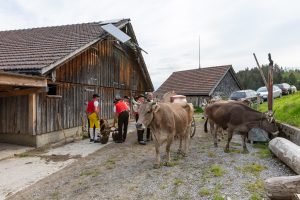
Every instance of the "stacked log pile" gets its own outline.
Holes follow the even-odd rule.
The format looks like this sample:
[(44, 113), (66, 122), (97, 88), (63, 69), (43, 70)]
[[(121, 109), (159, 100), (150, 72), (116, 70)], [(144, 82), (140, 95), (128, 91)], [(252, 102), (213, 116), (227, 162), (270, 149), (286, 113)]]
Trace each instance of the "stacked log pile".
[[(300, 193), (300, 175), (295, 176), (290, 176), (276, 177), (270, 178), (265, 181), (265, 187), (267, 195), (270, 199), (297, 199), (297, 193)], [(286, 139), (279, 137), (277, 137), (270, 141), (269, 145), (269, 149), (282, 161), (286, 164), (298, 174), (300, 174), (300, 147), (292, 142)]]

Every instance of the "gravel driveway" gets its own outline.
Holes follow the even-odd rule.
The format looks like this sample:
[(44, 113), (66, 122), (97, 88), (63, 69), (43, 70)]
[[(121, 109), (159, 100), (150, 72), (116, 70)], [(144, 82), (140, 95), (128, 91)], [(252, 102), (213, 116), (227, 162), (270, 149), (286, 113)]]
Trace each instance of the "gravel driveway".
[(155, 157), (154, 144), (152, 142), (145, 146), (136, 144), (136, 134), (129, 135), (127, 141), (122, 144), (112, 144), (105, 147), (91, 155), (81, 159), (60, 171), (40, 181), (9, 198), (10, 199), (111, 199), (198, 199), (206, 200), (211, 199), (219, 200), (228, 198), (237, 200), (254, 199), (261, 199), (265, 196), (263, 180), (267, 178), (276, 176), (295, 175), (292, 171), (278, 160), (271, 155), (265, 145), (257, 144), (253, 147), (247, 143), (250, 154), (244, 154), (241, 152), (242, 148), (240, 144), (240, 136), (235, 137), (231, 145), (231, 149), (230, 153), (224, 153), (225, 140), (221, 141), (219, 148), (214, 148), (212, 144), (212, 137), (208, 134), (203, 132), (203, 122), (197, 121), (197, 131), (195, 137), (191, 140), (190, 151), (187, 157), (184, 158), (176, 154), (178, 146), (178, 140), (171, 147), (172, 166), (168, 167), (164, 166), (158, 169), (154, 169), (153, 165)]

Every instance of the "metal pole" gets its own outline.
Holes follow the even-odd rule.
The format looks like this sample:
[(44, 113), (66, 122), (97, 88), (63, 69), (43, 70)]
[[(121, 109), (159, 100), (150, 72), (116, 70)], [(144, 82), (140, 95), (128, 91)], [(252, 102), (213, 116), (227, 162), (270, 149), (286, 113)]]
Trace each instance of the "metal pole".
[(273, 101), (273, 60), (271, 59), (271, 55), (269, 52), (268, 57), (269, 61), (268, 74), (268, 109), (269, 113), (272, 113)]
[(199, 70), (201, 68), (200, 57), (200, 34), (199, 37)]
[(258, 68), (264, 83), (266, 87), (267, 89), (268, 87), (268, 85), (265, 77), (262, 70), (261, 66), (260, 66), (256, 57), (255, 53), (253, 53), (253, 55), (257, 64)]

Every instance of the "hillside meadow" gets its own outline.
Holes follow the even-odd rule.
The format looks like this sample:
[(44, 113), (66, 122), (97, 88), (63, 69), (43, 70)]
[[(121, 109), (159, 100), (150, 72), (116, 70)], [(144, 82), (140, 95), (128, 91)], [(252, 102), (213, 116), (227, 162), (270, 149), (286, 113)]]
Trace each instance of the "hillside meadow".
[[(274, 115), (276, 120), (295, 126), (300, 127), (300, 92), (297, 92), (297, 93), (285, 96), (281, 97), (283, 98), (278, 98), (274, 100), (273, 111), (275, 111)], [(267, 102), (264, 103), (259, 106), (259, 111), (264, 112), (268, 111), (267, 106)]]

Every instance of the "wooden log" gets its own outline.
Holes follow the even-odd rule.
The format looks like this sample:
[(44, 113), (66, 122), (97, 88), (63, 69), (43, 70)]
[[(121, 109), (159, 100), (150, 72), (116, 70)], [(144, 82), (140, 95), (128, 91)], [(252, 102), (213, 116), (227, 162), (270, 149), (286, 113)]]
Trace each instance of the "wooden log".
[(278, 137), (276, 137), (269, 142), (269, 149), (282, 161), (286, 164), (298, 174), (300, 174), (300, 147), (292, 142), (284, 138)]
[(295, 194), (298, 193), (300, 193), (300, 175), (296, 175), (298, 176), (290, 176), (276, 177), (270, 178), (265, 181), (265, 188), (267, 196), (271, 199), (280, 200), (288, 200), (295, 198)]

